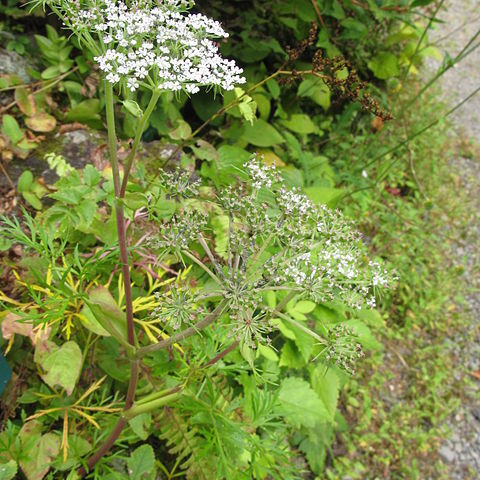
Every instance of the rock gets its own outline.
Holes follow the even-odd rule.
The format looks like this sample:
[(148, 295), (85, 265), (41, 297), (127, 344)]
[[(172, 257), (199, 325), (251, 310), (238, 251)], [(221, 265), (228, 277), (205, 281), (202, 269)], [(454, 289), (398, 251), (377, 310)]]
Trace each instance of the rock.
[[(46, 154), (51, 153), (62, 155), (71, 166), (78, 169), (83, 168), (88, 164), (94, 164), (97, 168), (102, 169), (105, 163), (102, 154), (103, 149), (102, 146), (106, 144), (106, 137), (105, 133), (86, 129), (77, 130), (58, 134), (46, 140), (24, 160), (15, 159), (8, 164), (6, 168), (7, 172), (13, 183), (16, 183), (21, 174), (27, 169), (31, 171), (36, 178), (42, 177), (48, 185), (55, 182), (58, 178), (54, 171), (50, 169), (47, 162), (44, 158)], [(0, 185), (6, 185), (6, 178), (0, 174)]]
[(451, 448), (446, 445), (445, 445), (440, 448), (439, 452), (440, 456), (444, 461), (448, 463), (452, 463), (455, 459), (455, 453)]
[(9, 51), (4, 49), (0, 49), (0, 75), (9, 74), (15, 74), (19, 76), (24, 82), (29, 82), (31, 79), (27, 71), (28, 67), (33, 68), (33, 65), (24, 58), (17, 53), (13, 51)]
[[(15, 185), (19, 177), (27, 169), (31, 171), (36, 178), (41, 177), (51, 186), (58, 178), (54, 171), (50, 169), (47, 162), (44, 158), (46, 154), (52, 153), (63, 156), (69, 165), (77, 169), (83, 169), (87, 164), (91, 164), (101, 171), (108, 165), (106, 133), (85, 128), (81, 128), (50, 136), (24, 160), (14, 159), (6, 167), (7, 173)], [(152, 173), (158, 170), (173, 153), (170, 165), (178, 165), (183, 151), (176, 151), (177, 145), (165, 144), (160, 141), (153, 141), (148, 143), (142, 143), (137, 154), (137, 161)], [(119, 159), (122, 160), (126, 155), (128, 147), (119, 147)], [(0, 186), (8, 185), (5, 177), (0, 171)]]
[(480, 422), (480, 409), (479, 407), (476, 407), (472, 408), (471, 412), (474, 418), (479, 422)]

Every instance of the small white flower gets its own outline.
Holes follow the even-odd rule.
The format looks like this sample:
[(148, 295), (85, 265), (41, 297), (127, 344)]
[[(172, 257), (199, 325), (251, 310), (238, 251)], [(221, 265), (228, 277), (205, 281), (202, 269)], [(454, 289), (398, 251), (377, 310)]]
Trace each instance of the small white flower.
[(68, 2), (68, 7), (64, 7), (65, 23), (74, 31), (80, 33), (84, 30), (102, 33), (103, 44), (110, 46), (103, 54), (94, 58), (100, 69), (107, 74), (108, 82), (114, 83), (125, 80), (129, 89), (135, 90), (150, 73), (161, 89), (176, 91), (182, 89), (191, 94), (198, 92), (200, 87), (212, 85), (231, 91), (236, 84), (246, 83), (241, 70), (233, 61), (222, 58), (218, 50), (217, 43), (210, 39), (227, 38), (228, 36), (219, 23), (200, 14), (183, 13), (192, 2), (171, 0), (158, 3), (151, 0), (133, 3), (130, 7), (122, 0), (93, 0), (88, 10), (80, 10), (76, 2)]

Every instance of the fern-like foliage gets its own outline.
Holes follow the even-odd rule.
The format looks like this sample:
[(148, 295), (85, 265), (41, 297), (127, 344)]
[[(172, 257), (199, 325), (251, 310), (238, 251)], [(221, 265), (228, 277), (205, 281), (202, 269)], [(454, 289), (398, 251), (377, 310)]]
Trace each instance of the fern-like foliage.
[(176, 458), (176, 463), (180, 468), (186, 472), (187, 478), (202, 480), (207, 480), (211, 477), (207, 473), (212, 471), (212, 458), (209, 454), (211, 449), (203, 437), (198, 434), (198, 429), (190, 425), (185, 416), (173, 409), (167, 409), (161, 421), (159, 438), (165, 442), (167, 446), (169, 454)]

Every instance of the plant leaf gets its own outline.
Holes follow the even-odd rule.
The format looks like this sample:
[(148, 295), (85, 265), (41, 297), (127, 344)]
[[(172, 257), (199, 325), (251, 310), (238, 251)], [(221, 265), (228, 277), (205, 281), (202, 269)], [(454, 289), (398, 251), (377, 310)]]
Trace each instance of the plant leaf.
[(148, 479), (152, 477), (155, 464), (155, 458), (153, 448), (149, 445), (142, 445), (133, 452), (127, 462), (129, 477), (132, 480), (139, 480)]
[(251, 124), (246, 125), (242, 135), (242, 138), (249, 143), (255, 146), (264, 147), (270, 147), (284, 142), (285, 141), (281, 134), (271, 125), (262, 119), (258, 119)]
[(316, 393), (306, 381), (300, 378), (294, 377), (290, 377), (283, 380), (279, 389), (278, 402), (278, 412), (285, 417), (285, 420), (292, 425), (298, 427), (303, 426), (309, 428), (313, 428), (316, 424), (329, 421), (330, 415), (325, 406)]
[(26, 125), (32, 130), (36, 132), (50, 132), (55, 129), (56, 125), (56, 121), (55, 117), (44, 112), (40, 112), (36, 114), (25, 120)]
[(41, 366), (46, 373), (41, 377), (51, 388), (59, 386), (65, 389), (70, 396), (80, 375), (82, 363), (82, 353), (79, 346), (73, 341), (65, 342), (60, 348), (51, 342), (49, 342), (47, 348), (35, 355), (35, 359)]

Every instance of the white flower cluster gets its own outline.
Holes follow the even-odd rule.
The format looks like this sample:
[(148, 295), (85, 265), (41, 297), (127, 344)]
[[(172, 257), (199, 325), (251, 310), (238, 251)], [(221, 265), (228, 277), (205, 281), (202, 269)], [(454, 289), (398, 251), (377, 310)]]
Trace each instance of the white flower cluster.
[(85, 10), (71, 8), (65, 11), (67, 26), (78, 33), (84, 30), (97, 33), (103, 43), (102, 54), (94, 58), (110, 83), (117, 83), (124, 79), (129, 89), (135, 91), (143, 81), (153, 81), (154, 85), (161, 89), (173, 91), (184, 89), (189, 93), (197, 93), (200, 86), (219, 86), (226, 90), (232, 90), (235, 84), (244, 83), (243, 72), (233, 61), (221, 58), (217, 44), (210, 39), (229, 37), (219, 23), (200, 14), (183, 13), (188, 2), (171, 0), (155, 3), (151, 0), (139, 0), (131, 2), (119, 0), (94, 0), (87, 3)]
[(251, 179), (251, 185), (254, 190), (260, 190), (261, 188), (265, 188), (270, 189), (273, 185), (278, 179), (275, 169), (273, 165), (270, 167), (262, 163), (263, 155), (259, 160), (255, 154), (245, 165), (245, 168)]
[[(275, 168), (266, 166), (255, 157), (244, 165), (250, 176), (253, 191), (263, 188), (269, 188), (275, 193), (276, 205), (280, 212), (279, 216), (263, 222), (263, 235), (267, 238), (269, 229), (273, 228), (273, 235), (283, 246), (285, 255), (276, 255), (270, 260), (269, 265), (272, 280), (276, 285), (292, 284), (308, 293), (315, 301), (325, 302), (340, 300), (351, 308), (375, 307), (375, 291), (389, 286), (392, 279), (386, 270), (376, 261), (365, 262), (365, 250), (360, 236), (353, 227), (350, 221), (344, 218), (341, 212), (332, 210), (323, 205), (316, 205), (298, 189), (289, 189), (277, 183), (278, 177)], [(254, 215), (249, 212), (248, 219), (249, 224)]]

